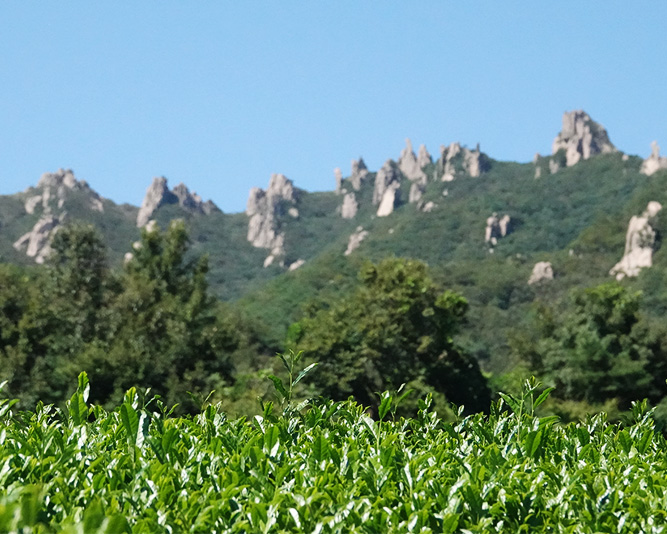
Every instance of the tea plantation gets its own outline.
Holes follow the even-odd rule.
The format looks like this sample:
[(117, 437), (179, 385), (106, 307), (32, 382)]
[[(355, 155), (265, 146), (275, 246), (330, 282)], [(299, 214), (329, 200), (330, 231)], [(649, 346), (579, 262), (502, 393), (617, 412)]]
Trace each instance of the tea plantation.
[(291, 388), (282, 387), (283, 407), (264, 404), (262, 415), (250, 420), (229, 420), (217, 405), (208, 405), (195, 417), (174, 418), (160, 400), (129, 390), (120, 406), (111, 412), (87, 404), (89, 383), (84, 373), (65, 410), (38, 404), (34, 411), (16, 413), (10, 400), (0, 404), (0, 532), (43, 533), (181, 533), (301, 532), (330, 533), (425, 532), (540, 532), (613, 533), (664, 532), (667, 519), (666, 443), (654, 429), (650, 412), (642, 402), (633, 404), (633, 421), (624, 427), (608, 424), (603, 413), (563, 427), (554, 416), (540, 418), (535, 412), (551, 392), (528, 380), (520, 396), (503, 395), (487, 415), (480, 414), (444, 421), (433, 412), (429, 397), (421, 401), (416, 419), (394, 418), (394, 409), (401, 398), (383, 393), (375, 421), (356, 402), (311, 401), (295, 407), (291, 402)]

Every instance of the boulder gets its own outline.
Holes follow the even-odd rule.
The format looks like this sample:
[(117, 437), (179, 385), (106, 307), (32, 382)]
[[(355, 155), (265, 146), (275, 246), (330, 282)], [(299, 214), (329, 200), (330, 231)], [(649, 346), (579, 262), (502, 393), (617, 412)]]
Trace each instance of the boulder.
[(505, 215), (500, 219), (495, 211), (491, 216), (487, 218), (485, 232), (485, 243), (495, 246), (500, 238), (505, 237), (511, 230), (510, 223), (511, 225), (511, 219), (509, 215)]
[(417, 182), (413, 182), (410, 189), (409, 196), (409, 203), (417, 203), (421, 200), (423, 195), (425, 191), (425, 186), (422, 184)]
[(652, 153), (641, 165), (640, 172), (648, 176), (652, 175), (660, 170), (667, 169), (667, 157), (660, 157), (660, 149), (656, 141), (651, 142)]
[(368, 231), (364, 230), (360, 225), (356, 230), (350, 237), (348, 241), (348, 245), (346, 250), (344, 253), (345, 257), (349, 255), (360, 246), (361, 242), (368, 236)]
[(552, 146), (552, 154), (556, 154), (560, 150), (564, 150), (566, 157), (566, 166), (571, 166), (582, 160), (588, 160), (592, 155), (616, 152), (616, 147), (610, 142), (606, 129), (594, 121), (582, 109), (564, 113), (562, 121), (562, 130), (555, 139)]
[(630, 221), (626, 235), (625, 250), (622, 258), (610, 271), (610, 275), (615, 276), (617, 280), (622, 280), (625, 276), (632, 277), (636, 277), (643, 268), (647, 268), (652, 266), (652, 260), (653, 248), (655, 243), (656, 233), (651, 224), (652, 221), (662, 208), (661, 203), (654, 201), (649, 202), (645, 211), (639, 216), (633, 216)]
[(351, 219), (355, 217), (358, 211), (358, 203), (354, 192), (349, 192), (344, 195), (343, 202), (341, 208), (341, 214), (342, 218), (347, 219)]
[(378, 216), (386, 216), (392, 213), (399, 199), (400, 195), (399, 191), (401, 174), (395, 162), (389, 159), (376, 174), (372, 203), (375, 205), (379, 205), (377, 213)]
[(551, 263), (546, 261), (538, 262), (534, 265), (532, 272), (528, 281), (528, 284), (531, 285), (544, 281), (552, 280), (554, 277), (552, 265)]

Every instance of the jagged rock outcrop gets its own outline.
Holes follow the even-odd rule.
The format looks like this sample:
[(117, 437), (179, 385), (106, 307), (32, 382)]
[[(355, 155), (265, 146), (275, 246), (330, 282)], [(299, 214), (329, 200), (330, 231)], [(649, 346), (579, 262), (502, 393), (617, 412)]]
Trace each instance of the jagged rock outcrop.
[(36, 263), (42, 264), (51, 251), (51, 238), (58, 229), (62, 221), (51, 214), (43, 214), (32, 230), (19, 238), (13, 245), (16, 250), (25, 250), (26, 255), (35, 259)]
[(356, 192), (361, 188), (362, 181), (366, 178), (368, 174), (368, 170), (364, 161), (360, 156), (359, 160), (352, 160), (351, 167), (351, 174), (348, 180)]
[(440, 149), (441, 156), (438, 163), (441, 170), (441, 181), (446, 182), (452, 181), (459, 175), (466, 175), (472, 177), (478, 177), (488, 169), (488, 158), (480, 150), (479, 145), (476, 146), (475, 150), (471, 150), (466, 147), (462, 147), (458, 141), (447, 146), (442, 145)]
[(377, 216), (382, 217), (386, 216), (392, 213), (400, 199), (400, 179), (401, 175), (397, 165), (393, 160), (388, 160), (376, 175), (373, 197), (373, 204), (378, 205)]
[(104, 212), (103, 200), (98, 193), (91, 189), (86, 181), (76, 179), (71, 169), (60, 169), (54, 173), (43, 173), (36, 187), (28, 189), (30, 196), (25, 198), (24, 207), (28, 214), (34, 214), (40, 206), (43, 214), (52, 214), (63, 208), (71, 191), (78, 191), (84, 194), (89, 204), (89, 208), (95, 211)]
[(422, 169), (414, 152), (412, 146), (410, 139), (406, 139), (406, 146), (401, 153), (398, 162), (398, 166), (403, 175), (410, 180), (415, 182), (426, 183), (426, 176)]
[(201, 197), (194, 192), (191, 193), (183, 183), (180, 183), (170, 191), (165, 177), (155, 177), (147, 190), (137, 217), (137, 227), (144, 227), (149, 221), (154, 212), (161, 206), (169, 204), (177, 204), (187, 211), (207, 215), (219, 209), (211, 200), (204, 202)]
[(660, 170), (667, 169), (667, 157), (660, 157), (660, 148), (655, 140), (651, 144), (652, 153), (641, 165), (640, 172), (648, 176), (650, 176)]
[(249, 218), (247, 239), (254, 247), (267, 249), (271, 251), (264, 263), (265, 268), (271, 265), (277, 258), (284, 256), (284, 232), (280, 230), (279, 218), (283, 209), (287, 209), (287, 213), (293, 217), (298, 217), (298, 210), (293, 206), (285, 206), (296, 202), (295, 190), (292, 181), (281, 174), (272, 174), (267, 191), (255, 187), (250, 190), (246, 211)]
[(336, 188), (335, 190), (336, 194), (341, 194), (342, 190), (342, 188), (343, 178), (341, 169), (337, 166), (334, 170), (334, 175), (336, 183)]
[(505, 215), (499, 219), (497, 213), (493, 213), (488, 219), (487, 217), (485, 232), (485, 243), (495, 246), (499, 238), (505, 237), (511, 230), (511, 219), (509, 215)]
[(288, 268), (288, 271), (292, 271), (296, 270), (305, 264), (305, 260), (303, 259), (298, 259), (298, 260), (290, 264)]
[(349, 255), (360, 246), (361, 242), (368, 236), (369, 232), (365, 230), (360, 225), (356, 230), (350, 237), (348, 241), (348, 245), (346, 250), (344, 253), (345, 256)]
[(341, 214), (342, 218), (347, 219), (351, 219), (355, 217), (358, 211), (359, 206), (354, 192), (349, 192), (344, 195), (342, 204), (341, 209)]
[[(606, 129), (594, 121), (582, 109), (564, 113), (562, 121), (562, 130), (555, 139), (552, 146), (552, 154), (556, 154), (560, 150), (565, 150), (567, 168), (582, 160), (586, 160), (595, 154), (616, 152), (616, 147), (610, 142)], [(556, 171), (550, 166), (552, 173)]]
[(422, 169), (426, 166), (432, 163), (432, 158), (427, 150), (425, 145), (421, 144), (418, 151), (417, 160), (418, 168)]
[(641, 216), (633, 216), (630, 220), (626, 237), (624, 256), (610, 271), (610, 275), (615, 276), (618, 281), (626, 276), (630, 277), (634, 277), (638, 275), (642, 268), (647, 268), (652, 266), (652, 260), (653, 248), (655, 244), (656, 233), (651, 225), (652, 219), (661, 211), (662, 206), (659, 202), (651, 201)]
[(537, 262), (534, 266), (528, 282), (529, 286), (535, 284), (539, 282), (552, 280), (554, 277), (553, 268), (551, 263), (546, 261)]
[(409, 203), (418, 203), (422, 198), (425, 191), (425, 185), (417, 182), (413, 182), (410, 189), (409, 194)]

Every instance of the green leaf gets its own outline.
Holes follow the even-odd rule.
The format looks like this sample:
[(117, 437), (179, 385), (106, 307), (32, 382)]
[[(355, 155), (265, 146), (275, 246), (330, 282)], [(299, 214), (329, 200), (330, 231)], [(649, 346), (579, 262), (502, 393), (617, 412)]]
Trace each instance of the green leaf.
[(311, 453), (316, 462), (321, 462), (328, 459), (329, 455), (329, 450), (328, 452), (329, 444), (327, 439), (320, 434), (314, 440), (311, 449)]
[(295, 385), (300, 382), (300, 380), (304, 377), (314, 368), (319, 364), (317, 362), (311, 364), (305, 368), (300, 372), (295, 380), (294, 379), (293, 385)]
[(645, 454), (652, 440), (653, 436), (653, 430), (649, 428), (645, 430), (638, 442), (636, 446), (637, 449), (640, 454)]
[(285, 388), (282, 382), (282, 380), (274, 375), (269, 375), (268, 377), (273, 383), (276, 390), (282, 395), (283, 399), (287, 400), (289, 398), (289, 394), (287, 390)]
[(519, 414), (521, 410), (521, 406), (519, 402), (515, 398), (510, 395), (500, 392), (499, 391), (499, 395), (504, 401), (512, 411), (515, 414)]
[(533, 407), (536, 408), (541, 405), (544, 401), (546, 401), (550, 394), (555, 388), (553, 387), (548, 387), (543, 391), (533, 403)]
[(68, 409), (70, 417), (76, 426), (83, 424), (87, 420), (88, 414), (88, 408), (81, 393), (77, 390), (72, 396), (68, 404)]
[(139, 416), (135, 409), (130, 404), (126, 402), (121, 405), (120, 413), (122, 422), (126, 432), (129, 442), (133, 445), (137, 444), (136, 443), (139, 425)]
[(378, 416), (380, 420), (383, 420), (385, 416), (391, 408), (393, 398), (390, 393), (385, 391), (381, 395), (381, 400), (380, 404), (378, 408)]
[(88, 377), (86, 371), (79, 373), (78, 380), (78, 386), (77, 391), (82, 395), (84, 403), (85, 401), (86, 403), (89, 397), (90, 386)]
[(266, 429), (264, 436), (264, 446), (266, 450), (270, 456), (275, 456), (278, 451), (280, 443), (279, 438), (280, 432), (278, 428), (274, 425), (269, 425)]

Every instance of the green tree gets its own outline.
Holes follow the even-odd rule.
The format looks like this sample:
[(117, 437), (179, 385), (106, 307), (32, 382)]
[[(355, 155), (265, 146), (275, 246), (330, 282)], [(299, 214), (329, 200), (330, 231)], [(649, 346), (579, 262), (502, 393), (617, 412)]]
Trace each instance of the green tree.
[(118, 283), (122, 290), (110, 305), (109, 343), (91, 347), (83, 356), (82, 362), (90, 367), (91, 381), (98, 383), (100, 401), (116, 400), (131, 386), (151, 387), (172, 403), (179, 403), (189, 410), (187, 391), (197, 394), (204, 394), (232, 380), (233, 367), (229, 356), (238, 346), (237, 336), (220, 318), (217, 301), (208, 292), (206, 277), (208, 266), (206, 257), (187, 259), (188, 237), (184, 222), (176, 219), (164, 233), (154, 228), (143, 230), (141, 241), (134, 247), (133, 258), (126, 262)]
[(533, 368), (556, 388), (554, 395), (564, 399), (594, 403), (601, 403), (609, 399), (617, 399), (622, 409), (628, 408), (631, 401), (646, 398), (656, 400), (664, 395), (665, 364), (664, 341), (661, 335), (649, 327), (639, 313), (641, 292), (631, 292), (616, 282), (610, 282), (592, 288), (575, 290), (572, 294), (569, 306), (565, 313), (557, 317), (552, 309), (544, 308), (540, 311), (538, 320), (539, 338), (531, 347), (524, 346), (532, 361)]
[(454, 343), (453, 337), (467, 310), (467, 302), (463, 297), (450, 291), (439, 291), (428, 275), (426, 265), (418, 261), (394, 258), (385, 260), (376, 265), (368, 263), (362, 269), (360, 275), (361, 285), (351, 294), (331, 303), (329, 307), (312, 313), (291, 328), (292, 343), (320, 365), (310, 376), (321, 394), (334, 399), (344, 399), (351, 395), (367, 406), (376, 406), (378, 392), (388, 389), (397, 389), (404, 383), (417, 390), (417, 394), (434, 391), (444, 395), (448, 401), (464, 405), (468, 411), (487, 410), (490, 400), (489, 390), (477, 362)]

